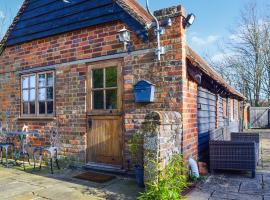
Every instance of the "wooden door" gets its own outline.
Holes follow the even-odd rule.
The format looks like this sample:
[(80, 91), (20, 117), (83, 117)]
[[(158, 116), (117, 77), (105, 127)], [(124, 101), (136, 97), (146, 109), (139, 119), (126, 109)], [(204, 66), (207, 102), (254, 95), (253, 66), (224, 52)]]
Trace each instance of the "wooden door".
[(119, 165), (119, 167), (122, 163), (122, 150), (121, 146), (122, 138), (122, 122), (121, 117), (117, 116), (94, 116), (89, 118), (89, 128), (88, 139), (87, 137), (88, 143), (87, 154), (88, 162), (100, 163), (104, 164)]
[(87, 92), (88, 129), (87, 144), (87, 163), (106, 164), (117, 166), (122, 166), (122, 102), (121, 85), (122, 81), (121, 76), (121, 72), (119, 62), (103, 62), (89, 65), (88, 71)]

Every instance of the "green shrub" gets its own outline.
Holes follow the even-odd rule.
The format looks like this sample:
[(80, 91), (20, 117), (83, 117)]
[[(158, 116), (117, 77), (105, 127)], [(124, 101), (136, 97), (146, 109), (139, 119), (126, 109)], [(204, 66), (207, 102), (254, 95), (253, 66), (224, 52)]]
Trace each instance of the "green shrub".
[(183, 161), (183, 157), (179, 154), (176, 154), (172, 156), (172, 157), (165, 168), (164, 169), (160, 169), (158, 164), (155, 164), (156, 178), (156, 179), (149, 183), (146, 183), (146, 190), (145, 192), (140, 194), (140, 195), (137, 200), (180, 200), (185, 198), (181, 195), (181, 193), (188, 185), (187, 178), (186, 174), (187, 170)]
[(134, 164), (134, 165), (138, 165), (142, 166), (143, 165), (142, 156), (143, 158), (142, 146), (143, 134), (140, 132), (136, 132), (131, 138), (128, 142), (130, 151)]

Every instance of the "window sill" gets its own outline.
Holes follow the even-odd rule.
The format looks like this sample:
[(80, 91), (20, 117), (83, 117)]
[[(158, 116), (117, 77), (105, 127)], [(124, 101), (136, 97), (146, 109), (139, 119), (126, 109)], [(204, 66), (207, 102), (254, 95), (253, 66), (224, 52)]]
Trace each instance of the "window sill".
[(28, 116), (21, 116), (23, 117), (19, 117), (18, 120), (54, 120), (57, 118), (53, 116), (51, 117), (41, 117), (43, 116), (39, 117), (32, 116), (26, 117)]

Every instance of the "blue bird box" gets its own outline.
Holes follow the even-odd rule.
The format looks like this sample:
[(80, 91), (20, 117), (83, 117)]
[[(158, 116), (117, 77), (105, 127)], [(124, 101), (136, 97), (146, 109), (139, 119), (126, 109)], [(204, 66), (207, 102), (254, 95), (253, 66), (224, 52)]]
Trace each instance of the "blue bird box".
[(148, 81), (144, 80), (140, 80), (135, 84), (134, 89), (135, 102), (138, 103), (149, 103), (154, 102), (155, 85)]

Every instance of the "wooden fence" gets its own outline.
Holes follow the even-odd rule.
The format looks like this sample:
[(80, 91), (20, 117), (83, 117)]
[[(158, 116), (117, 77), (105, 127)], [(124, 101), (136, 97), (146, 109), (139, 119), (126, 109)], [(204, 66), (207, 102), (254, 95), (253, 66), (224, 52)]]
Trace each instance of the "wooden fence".
[(250, 127), (253, 128), (270, 128), (270, 108), (268, 107), (251, 107), (250, 110)]

